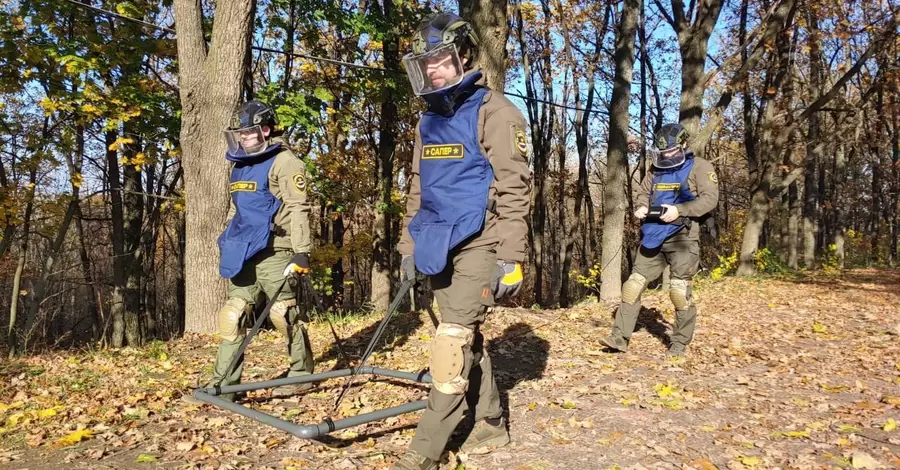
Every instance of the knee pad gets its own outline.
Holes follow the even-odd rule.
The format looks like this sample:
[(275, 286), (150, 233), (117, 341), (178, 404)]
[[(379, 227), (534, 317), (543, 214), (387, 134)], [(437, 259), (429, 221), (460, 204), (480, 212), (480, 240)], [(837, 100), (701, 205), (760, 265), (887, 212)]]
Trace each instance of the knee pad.
[(234, 298), (229, 298), (218, 312), (218, 327), (220, 336), (225, 340), (234, 341), (238, 338), (242, 329), (242, 318), (244, 314), (249, 312), (250, 305), (242, 299)]
[(691, 296), (690, 281), (679, 279), (672, 279), (670, 283), (670, 288), (669, 292), (671, 301), (677, 310), (683, 310), (691, 306), (692, 302)]
[(450, 395), (458, 395), (466, 392), (468, 385), (468, 379), (462, 375), (467, 366), (466, 362), (471, 356), (470, 350), (474, 337), (474, 331), (459, 324), (447, 323), (441, 323), (438, 327), (431, 346), (430, 370), (434, 388), (443, 393)]
[(285, 300), (277, 300), (272, 306), (269, 312), (269, 316), (274, 326), (280, 333), (286, 337), (288, 336), (288, 310), (296, 305), (296, 299), (287, 299)]
[(623, 284), (622, 293), (622, 299), (625, 303), (632, 304), (638, 301), (647, 283), (647, 279), (642, 275), (638, 273), (632, 273), (625, 283)]

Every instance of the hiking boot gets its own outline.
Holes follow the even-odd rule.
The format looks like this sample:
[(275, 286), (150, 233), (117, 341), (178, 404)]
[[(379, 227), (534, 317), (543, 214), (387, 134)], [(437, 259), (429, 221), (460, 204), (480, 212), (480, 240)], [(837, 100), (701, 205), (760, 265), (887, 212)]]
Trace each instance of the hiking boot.
[(288, 398), (310, 390), (315, 387), (315, 383), (301, 383), (297, 384), (291, 384), (278, 387), (273, 390), (271, 396), (275, 398)]
[(626, 352), (628, 347), (628, 341), (620, 336), (609, 335), (599, 340), (605, 345), (611, 349), (621, 352)]
[(438, 462), (434, 461), (427, 457), (423, 456), (412, 450), (408, 450), (392, 468), (391, 466), (391, 470), (438, 470), (439, 466)]
[(683, 356), (685, 353), (686, 345), (679, 343), (671, 343), (668, 350), (668, 356)]
[[(209, 403), (200, 400), (193, 396), (193, 391), (189, 391), (189, 392), (182, 395), (181, 401), (188, 404), (198, 406), (204, 405)], [(220, 398), (230, 402), (235, 402), (237, 398), (241, 398), (246, 394), (241, 393), (239, 397), (237, 393), (225, 393), (217, 396)], [(201, 388), (213, 388), (214, 384), (211, 382)]]
[[(504, 417), (496, 420), (481, 420), (477, 422), (474, 428), (460, 448), (461, 452), (478, 454), (483, 453), (488, 453), (495, 448), (505, 446), (510, 442), (510, 438)], [(491, 423), (496, 422), (497, 424)]]

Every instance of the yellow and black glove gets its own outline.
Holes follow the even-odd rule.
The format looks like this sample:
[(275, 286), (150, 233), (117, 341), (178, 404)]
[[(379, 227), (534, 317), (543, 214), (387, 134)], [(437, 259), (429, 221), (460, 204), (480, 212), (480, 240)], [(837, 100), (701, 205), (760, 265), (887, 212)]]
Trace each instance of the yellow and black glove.
[(492, 281), (494, 299), (498, 301), (504, 298), (517, 295), (520, 290), (523, 279), (523, 275), (520, 263), (507, 261), (498, 260), (495, 269)]
[(283, 272), (284, 277), (293, 276), (301, 276), (310, 273), (309, 258), (309, 254), (305, 253), (297, 253), (291, 258), (290, 262)]

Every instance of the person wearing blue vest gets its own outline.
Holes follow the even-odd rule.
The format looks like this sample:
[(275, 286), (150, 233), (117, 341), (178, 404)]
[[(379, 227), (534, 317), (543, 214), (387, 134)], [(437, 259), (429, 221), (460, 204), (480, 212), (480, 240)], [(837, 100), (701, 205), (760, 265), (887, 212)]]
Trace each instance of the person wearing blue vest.
[(418, 272), (429, 278), (442, 317), (430, 347), (430, 373), (433, 378), (428, 403), (409, 448), (393, 469), (435, 469), (455, 428), (472, 411), (476, 425), (460, 449), (465, 452), (479, 449), (489, 450), (509, 443), (509, 435), (484, 338), (480, 330), (489, 307), (499, 300), (518, 294), (523, 278), (521, 263), (525, 261), (528, 230), (526, 220), (530, 210), (531, 176), (528, 164), (529, 147), (523, 114), (503, 94), (487, 88), (481, 71), (472, 65), (478, 53), (478, 39), (471, 24), (453, 13), (438, 13), (423, 19), (413, 40), (413, 51), (402, 58), (414, 92), (425, 100), (428, 106), (416, 129), (410, 185), (401, 239), (397, 246), (401, 257), (400, 275), (403, 280), (414, 279)]
[(671, 267), (670, 299), (675, 307), (676, 320), (670, 340), (669, 354), (675, 356), (684, 354), (686, 347), (692, 340), (696, 323), (697, 310), (691, 295), (691, 282), (700, 265), (700, 220), (715, 209), (718, 203), (718, 179), (715, 169), (711, 163), (694, 155), (688, 148), (689, 133), (679, 124), (664, 124), (653, 138), (650, 152), (653, 158), (653, 168), (644, 180), (637, 195), (635, 217), (642, 220), (641, 232), (642, 236), (632, 273), (622, 287), (622, 302), (615, 318), (611, 334), (601, 340), (609, 348), (622, 352), (626, 351), (640, 312), (641, 295), (647, 284), (660, 276), (667, 265)]
[[(275, 114), (271, 107), (258, 101), (247, 101), (234, 115), (230, 125), (224, 132), (228, 146), (225, 157), (232, 165), (230, 184), (231, 203), (225, 229), (218, 239), (220, 253), (219, 272), (228, 282), (228, 299), (218, 313), (218, 325), (221, 341), (214, 364), (212, 378), (207, 386), (240, 384), (243, 365), (243, 356), (230, 373), (226, 369), (242, 343), (255, 305), (262, 295), (267, 299), (278, 298), (270, 310), (270, 321), (287, 340), (290, 360), (289, 377), (313, 373), (313, 355), (304, 324), (297, 309), (291, 282), (285, 282), (285, 277), (309, 273), (310, 233), (310, 207), (307, 201), (307, 187), (308, 175), (304, 161), (293, 154), (277, 130)], [(286, 397), (311, 388), (313, 384), (298, 384), (274, 388), (273, 396)], [(183, 400), (193, 404), (203, 403), (189, 395), (184, 395)], [(223, 398), (234, 401), (234, 394), (224, 394)]]

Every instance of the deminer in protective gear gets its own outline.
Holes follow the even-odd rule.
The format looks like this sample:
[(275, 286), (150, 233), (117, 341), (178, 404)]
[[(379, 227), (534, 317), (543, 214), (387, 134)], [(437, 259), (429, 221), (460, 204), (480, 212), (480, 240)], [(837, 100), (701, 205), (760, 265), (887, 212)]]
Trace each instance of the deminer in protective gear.
[(641, 230), (642, 236), (632, 273), (622, 287), (622, 302), (616, 315), (611, 335), (600, 340), (609, 347), (622, 352), (626, 351), (640, 312), (642, 293), (648, 284), (660, 276), (667, 264), (671, 268), (670, 299), (675, 306), (676, 320), (670, 340), (669, 354), (675, 356), (684, 354), (685, 349), (692, 339), (696, 323), (697, 309), (692, 300), (691, 289), (692, 278), (698, 271), (700, 260), (700, 224), (696, 222), (716, 208), (718, 201), (718, 178), (714, 167), (709, 161), (696, 157), (688, 148), (689, 133), (679, 124), (664, 124), (651, 141), (650, 153), (653, 158), (653, 168), (640, 184), (634, 216), (642, 221)]
[[(223, 133), (227, 142), (226, 159), (232, 163), (230, 182), (231, 204), (225, 229), (218, 239), (220, 253), (219, 272), (228, 282), (228, 299), (218, 313), (218, 326), (221, 342), (215, 360), (212, 378), (207, 387), (240, 384), (244, 358), (240, 357), (233, 371), (226, 370), (245, 337), (247, 324), (251, 323), (251, 312), (263, 293), (266, 300), (276, 299), (269, 312), (271, 322), (286, 339), (290, 365), (288, 376), (293, 377), (313, 373), (313, 355), (304, 323), (298, 311), (292, 286), (294, 279), (284, 282), (286, 277), (296, 277), (309, 273), (310, 233), (310, 207), (307, 201), (308, 174), (303, 160), (294, 155), (277, 130), (275, 113), (269, 105), (256, 101), (248, 101), (233, 115), (230, 125)], [(280, 386), (273, 390), (273, 396), (290, 396), (313, 387), (312, 383)], [(203, 403), (189, 395), (184, 395), (183, 400), (196, 404)], [(222, 398), (234, 401), (234, 394), (223, 394)]]
[(489, 450), (509, 443), (509, 434), (481, 328), (488, 308), (497, 300), (518, 294), (523, 278), (521, 264), (526, 257), (527, 218), (530, 208), (531, 177), (527, 161), (530, 148), (522, 113), (503, 94), (487, 88), (481, 71), (472, 66), (478, 51), (478, 39), (470, 23), (450, 12), (431, 15), (418, 26), (411, 52), (402, 59), (414, 92), (425, 100), (428, 106), (416, 129), (410, 188), (399, 251), (402, 256), (400, 271), (402, 280), (413, 279), (419, 273), (429, 277), (442, 318), (430, 347), (430, 373), (433, 379), (426, 408), (408, 450), (393, 469), (436, 469), (451, 435), (467, 413), (472, 412), (477, 424), (462, 446), (462, 451)]

